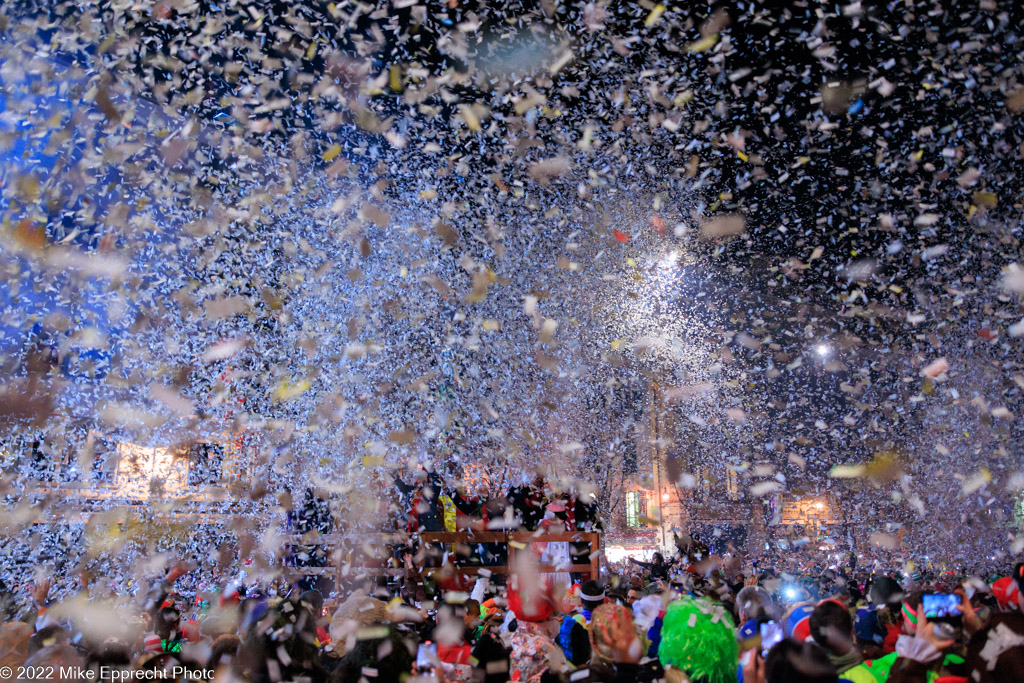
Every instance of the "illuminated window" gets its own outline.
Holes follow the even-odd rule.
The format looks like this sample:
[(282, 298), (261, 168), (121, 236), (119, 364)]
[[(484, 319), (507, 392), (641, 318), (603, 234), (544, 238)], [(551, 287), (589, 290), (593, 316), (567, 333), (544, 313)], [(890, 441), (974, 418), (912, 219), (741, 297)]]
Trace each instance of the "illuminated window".
[(626, 493), (626, 523), (628, 528), (640, 528), (645, 525), (641, 520), (647, 516), (647, 502), (645, 493), (638, 491), (630, 491)]
[(726, 491), (728, 499), (733, 500), (739, 500), (741, 497), (741, 493), (739, 477), (739, 473), (733, 469), (726, 467)]
[(700, 499), (706, 499), (710, 497), (711, 493), (711, 472), (710, 468), (705, 467), (701, 467), (697, 469), (698, 487), (698, 491)]

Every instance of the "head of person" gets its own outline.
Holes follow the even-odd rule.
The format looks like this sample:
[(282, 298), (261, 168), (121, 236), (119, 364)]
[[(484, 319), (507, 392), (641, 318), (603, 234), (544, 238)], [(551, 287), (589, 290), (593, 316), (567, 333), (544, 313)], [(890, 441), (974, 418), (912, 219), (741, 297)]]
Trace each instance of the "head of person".
[(616, 661), (624, 651), (638, 658), (642, 652), (642, 645), (638, 639), (633, 618), (629, 608), (616, 604), (609, 603), (600, 605), (594, 610), (591, 621), (590, 634), (592, 649), (595, 657), (607, 661)]
[(837, 683), (839, 679), (836, 669), (830, 661), (826, 651), (815, 643), (798, 641), (787, 637), (778, 643), (769, 651), (765, 663), (765, 683)]
[(356, 593), (343, 602), (334, 613), (329, 629), (332, 650), (339, 656), (343, 655), (355, 646), (358, 632), (364, 628), (388, 622), (387, 605), (381, 601), (361, 593)]
[(478, 625), (481, 621), (481, 605), (478, 600), (470, 598), (464, 604), (465, 610), (464, 621), (466, 628), (472, 628)]
[(904, 599), (898, 608), (898, 612), (902, 618), (902, 629), (904, 634), (912, 635), (916, 634), (919, 617), (919, 612), (923, 599), (924, 591), (914, 591), (904, 597)]
[(236, 655), (240, 646), (240, 640), (238, 636), (234, 634), (224, 634), (219, 636), (212, 642), (206, 668), (208, 670), (215, 670), (219, 667), (228, 664)]
[(86, 650), (87, 666), (94, 669), (99, 669), (106, 667), (110, 670), (126, 670), (130, 668), (132, 660), (132, 652), (129, 644), (115, 639), (108, 639), (103, 642), (90, 647)]
[(556, 613), (555, 604), (549, 593), (541, 587), (517, 587), (510, 590), (508, 596), (508, 606), (519, 624), (534, 624), (546, 631), (551, 631), (554, 626)]
[(872, 582), (868, 592), (871, 602), (877, 606), (882, 607), (888, 607), (893, 614), (899, 613), (905, 594), (902, 587), (895, 579), (883, 576)]
[(411, 645), (393, 628), (388, 628), (387, 636), (376, 638), (369, 638), (358, 640), (354, 648), (341, 659), (331, 677), (331, 681), (357, 681), (363, 679), (365, 670), (373, 670), (377, 671), (376, 680), (383, 681), (403, 681), (411, 677), (415, 658)]
[(301, 595), (300, 600), (301, 605), (310, 611), (315, 618), (319, 618), (322, 614), (324, 602), (323, 594), (317, 590), (308, 590)]
[(669, 604), (663, 620), (658, 655), (663, 666), (683, 672), (691, 683), (735, 683), (737, 678), (739, 647), (735, 635), (732, 619), (723, 607), (705, 598), (684, 597)]
[(595, 580), (588, 580), (581, 585), (580, 596), (583, 609), (587, 611), (592, 612), (605, 602), (605, 590), (603, 585), (599, 582)]
[(180, 614), (177, 608), (172, 606), (167, 606), (160, 609), (157, 613), (153, 626), (155, 634), (161, 638), (166, 639), (170, 639), (177, 635), (180, 622)]
[(771, 597), (766, 590), (758, 586), (746, 586), (739, 591), (736, 600), (736, 606), (740, 622), (745, 623), (752, 620), (761, 619), (770, 619), (774, 613), (774, 604)]
[(814, 609), (814, 605), (807, 603), (803, 603), (791, 607), (785, 614), (783, 618), (784, 635), (788, 638), (796, 639), (799, 643), (807, 640), (811, 637), (809, 625), (810, 617)]
[(433, 632), (433, 640), (437, 641), (439, 645), (446, 647), (456, 646), (460, 644), (464, 636), (466, 625), (467, 610), (464, 604), (444, 603), (437, 610), (435, 621), (435, 628)]
[(28, 649), (30, 657), (36, 652), (46, 647), (59, 644), (66, 644), (69, 639), (69, 634), (63, 627), (58, 624), (51, 623), (40, 628), (30, 637)]
[(656, 564), (662, 564), (665, 562), (664, 557), (661, 552), (655, 552), (653, 555), (653, 562)]
[(809, 623), (810, 634), (815, 642), (834, 654), (843, 654), (849, 651), (853, 644), (853, 620), (848, 609), (837, 600), (826, 600), (815, 607), (810, 616)]

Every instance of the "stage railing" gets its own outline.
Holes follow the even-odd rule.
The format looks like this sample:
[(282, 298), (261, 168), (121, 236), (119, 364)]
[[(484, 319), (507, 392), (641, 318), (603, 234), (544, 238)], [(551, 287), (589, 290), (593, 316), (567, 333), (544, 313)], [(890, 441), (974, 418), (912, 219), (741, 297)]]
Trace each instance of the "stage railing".
[[(455, 532), (434, 532), (375, 534), (310, 534), (285, 536), (280, 540), (291, 545), (324, 547), (329, 559), (333, 554), (329, 550), (345, 543), (352, 552), (370, 546), (382, 547), (413, 543), (462, 545), (500, 543), (507, 545), (507, 561), (500, 565), (466, 564), (464, 560), (458, 560), (453, 570), (461, 575), (501, 575), (510, 573), (510, 567), (516, 566), (516, 554), (527, 550), (529, 544), (552, 542), (588, 543), (589, 549), (589, 562), (565, 566), (537, 565), (535, 570), (540, 573), (557, 573), (561, 572), (588, 573), (595, 577), (600, 573), (601, 553), (601, 533), (581, 531), (459, 531)], [(346, 574), (405, 576), (410, 571), (403, 567), (373, 566), (341, 562), (339, 557), (337, 562), (329, 566), (317, 567), (287, 566), (281, 568), (284, 576), (329, 576), (338, 581)], [(430, 572), (440, 568), (421, 568), (421, 572)]]

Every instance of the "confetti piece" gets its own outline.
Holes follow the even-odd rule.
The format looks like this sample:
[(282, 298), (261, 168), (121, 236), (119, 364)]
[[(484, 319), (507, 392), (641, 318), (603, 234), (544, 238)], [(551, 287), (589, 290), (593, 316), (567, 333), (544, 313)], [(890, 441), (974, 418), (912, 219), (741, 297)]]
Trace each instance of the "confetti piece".
[(831, 470), (829, 476), (833, 478), (859, 478), (865, 475), (866, 470), (863, 465), (836, 465)]
[(331, 161), (337, 157), (340, 153), (342, 149), (340, 144), (334, 143), (323, 153), (322, 157), (324, 161)]
[(926, 377), (934, 379), (942, 376), (951, 368), (945, 358), (939, 358), (923, 368), (920, 374)]
[(644, 25), (649, 28), (659, 22), (666, 9), (665, 5), (661, 4), (656, 4), (645, 19)]
[(744, 233), (746, 229), (746, 221), (744, 217), (740, 215), (724, 215), (712, 219), (702, 224), (700, 228), (700, 234), (703, 239), (710, 240), (740, 235)]
[(690, 53), (699, 53), (704, 52), (714, 47), (718, 42), (719, 36), (716, 34), (705, 37), (688, 45), (686, 51)]
[(962, 491), (963, 495), (969, 495), (977, 491), (992, 481), (992, 476), (990, 471), (986, 468), (982, 467), (973, 475), (962, 483)]

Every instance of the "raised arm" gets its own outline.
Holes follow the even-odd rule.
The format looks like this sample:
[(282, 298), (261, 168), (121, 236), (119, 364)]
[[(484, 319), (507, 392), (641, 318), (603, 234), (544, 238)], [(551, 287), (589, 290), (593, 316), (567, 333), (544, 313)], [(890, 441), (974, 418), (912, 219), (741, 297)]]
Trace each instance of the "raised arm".
[(408, 495), (414, 490), (414, 486), (405, 483), (400, 477), (396, 475), (393, 479), (395, 487), (404, 495)]

